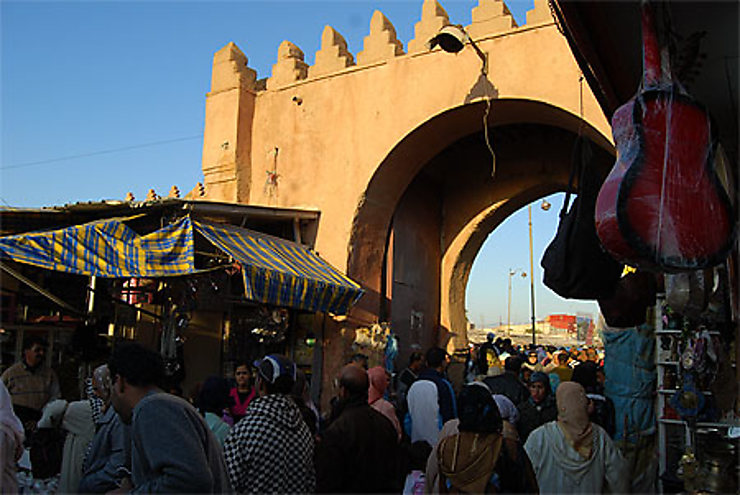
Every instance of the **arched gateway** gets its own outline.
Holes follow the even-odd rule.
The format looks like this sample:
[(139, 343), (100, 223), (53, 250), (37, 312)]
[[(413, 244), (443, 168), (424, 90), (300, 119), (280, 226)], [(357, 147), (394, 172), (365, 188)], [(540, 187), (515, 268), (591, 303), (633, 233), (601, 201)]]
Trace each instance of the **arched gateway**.
[[(313, 66), (306, 65), (301, 49), (286, 41), (281, 44), (271, 77), (258, 82), (243, 53), (232, 42), (214, 55), (211, 93), (207, 94), (203, 163), (207, 199), (273, 206), (317, 208), (321, 213), (315, 245), (321, 255), (363, 285), (367, 292), (348, 319), (338, 322), (325, 338), (339, 345), (353, 327), (381, 319), (391, 322), (401, 341), (401, 356), (404, 360), (410, 344), (459, 346), (465, 343), (464, 291), (473, 261), (487, 235), (511, 213), (531, 201), (564, 188), (568, 178), (572, 142), (579, 131), (590, 137), (598, 151), (594, 163), (607, 169), (612, 161), (609, 125), (588, 86), (580, 81), (580, 72), (567, 43), (552, 18), (546, 0), (535, 0), (535, 8), (527, 13), (527, 24), (518, 27), (501, 0), (480, 0), (466, 29), (488, 58), (488, 75), (481, 74), (481, 61), (470, 47), (455, 55), (424, 46), (450, 19), (436, 0), (424, 0), (414, 37), (405, 51), (388, 19), (376, 10), (362, 51), (354, 58), (341, 35), (327, 25)], [(328, 362), (340, 365), (347, 346), (335, 345), (326, 349)], [(485, 140), (484, 120), (496, 161), (493, 177), (491, 154)]]

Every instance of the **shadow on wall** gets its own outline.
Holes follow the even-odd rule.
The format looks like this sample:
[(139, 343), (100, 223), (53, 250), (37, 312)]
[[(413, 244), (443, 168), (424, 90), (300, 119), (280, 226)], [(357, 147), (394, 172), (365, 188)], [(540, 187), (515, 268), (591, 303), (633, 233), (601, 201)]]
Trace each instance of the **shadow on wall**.
[(466, 96), (464, 102), (466, 104), (470, 103), (479, 98), (494, 99), (498, 98), (499, 92), (497, 88), (492, 84), (485, 74), (480, 73), (477, 80)]

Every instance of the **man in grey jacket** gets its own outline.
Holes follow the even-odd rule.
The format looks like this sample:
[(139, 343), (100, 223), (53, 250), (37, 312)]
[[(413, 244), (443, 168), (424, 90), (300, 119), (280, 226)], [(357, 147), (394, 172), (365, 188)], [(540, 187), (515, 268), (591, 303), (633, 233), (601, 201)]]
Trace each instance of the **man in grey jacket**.
[(97, 431), (85, 459), (83, 467), (83, 473), (78, 489), (79, 493), (104, 493), (118, 488), (120, 482), (123, 477), (130, 475), (130, 427), (122, 423), (114, 408), (110, 407), (111, 389), (110, 374), (107, 365), (102, 365), (94, 370), (92, 382), (94, 394), (102, 400), (102, 416), (96, 424)]
[(124, 478), (118, 491), (140, 493), (225, 493), (231, 490), (221, 447), (203, 418), (189, 403), (178, 397), (163, 392), (158, 385), (164, 377), (164, 365), (160, 355), (137, 344), (127, 343), (116, 346), (108, 364), (112, 380), (111, 402), (123, 422), (131, 425), (132, 450), (131, 455), (132, 479)]

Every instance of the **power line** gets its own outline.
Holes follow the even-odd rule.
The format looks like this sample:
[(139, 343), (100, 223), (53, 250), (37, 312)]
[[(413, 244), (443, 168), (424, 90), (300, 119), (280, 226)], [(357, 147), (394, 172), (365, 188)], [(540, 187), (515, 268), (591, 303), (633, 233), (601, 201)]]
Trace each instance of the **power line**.
[(92, 152), (55, 158), (48, 159), (5, 166), (0, 167), (0, 170), (4, 170), (22, 168), (38, 165), (87, 157), (113, 153), (130, 150), (157, 146), (177, 142), (203, 138), (202, 134), (199, 135), (152, 142), (111, 149)]

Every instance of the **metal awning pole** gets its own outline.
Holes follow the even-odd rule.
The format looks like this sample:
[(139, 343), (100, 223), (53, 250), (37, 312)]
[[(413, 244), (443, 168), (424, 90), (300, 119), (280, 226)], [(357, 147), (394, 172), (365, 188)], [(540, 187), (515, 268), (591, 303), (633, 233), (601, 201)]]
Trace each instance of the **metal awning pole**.
[(23, 283), (61, 307), (79, 316), (84, 316), (85, 312), (78, 309), (72, 306), (40, 286), (23, 275), (5, 264), (5, 263), (0, 262), (0, 268), (11, 276)]

